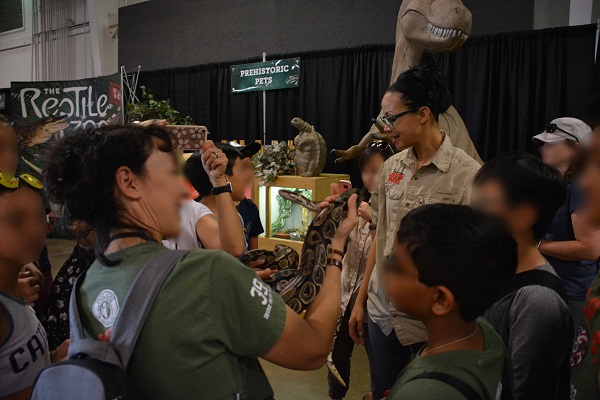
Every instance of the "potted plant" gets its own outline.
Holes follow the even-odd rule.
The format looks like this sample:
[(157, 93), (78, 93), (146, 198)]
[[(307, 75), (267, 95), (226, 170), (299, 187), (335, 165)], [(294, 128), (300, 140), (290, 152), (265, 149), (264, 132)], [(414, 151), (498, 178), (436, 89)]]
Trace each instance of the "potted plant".
[(280, 175), (286, 175), (295, 174), (295, 150), (291, 149), (285, 141), (281, 141), (270, 145), (263, 145), (263, 151), (255, 155), (253, 159), (255, 175), (259, 180), (259, 184), (263, 186), (271, 184)]
[(154, 96), (149, 89), (142, 85), (140, 86), (141, 94), (141, 99), (139, 102), (132, 104), (127, 104), (126, 109), (128, 122), (137, 121), (142, 121), (154, 119), (165, 119), (169, 124), (176, 125), (194, 125), (194, 122), (190, 116), (181, 117), (180, 112), (176, 110), (171, 106), (170, 99), (164, 100), (156, 100)]

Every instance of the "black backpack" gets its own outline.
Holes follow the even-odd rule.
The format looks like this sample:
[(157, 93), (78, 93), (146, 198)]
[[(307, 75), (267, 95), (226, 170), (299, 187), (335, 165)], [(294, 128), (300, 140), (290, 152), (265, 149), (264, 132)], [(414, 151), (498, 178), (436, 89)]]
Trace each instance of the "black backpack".
[(137, 275), (127, 295), (115, 324), (112, 336), (108, 343), (84, 338), (76, 300), (78, 291), (85, 277), (85, 272), (77, 279), (70, 300), (70, 320), (71, 342), (69, 348), (69, 360), (54, 364), (41, 371), (36, 380), (31, 398), (33, 400), (73, 400), (77, 399), (98, 400), (124, 400), (133, 398), (131, 392), (128, 388), (126, 370), (143, 325), (164, 282), (180, 259), (186, 255), (188, 251), (173, 251), (165, 249), (153, 256)]

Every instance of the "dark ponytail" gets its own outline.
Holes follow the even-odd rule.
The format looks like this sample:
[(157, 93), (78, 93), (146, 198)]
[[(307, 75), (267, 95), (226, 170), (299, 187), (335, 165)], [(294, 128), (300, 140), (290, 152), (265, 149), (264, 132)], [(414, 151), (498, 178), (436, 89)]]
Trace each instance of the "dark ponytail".
[(402, 101), (409, 109), (425, 106), (429, 108), (435, 119), (437, 121), (440, 114), (446, 112), (453, 102), (444, 78), (436, 67), (431, 65), (429, 66), (419, 66), (411, 68), (400, 75), (394, 84), (389, 87), (386, 92), (391, 93), (398, 93), (402, 96)]
[(104, 255), (112, 231), (117, 228), (126, 228), (147, 233), (147, 229), (141, 226), (131, 226), (123, 222), (122, 216), (124, 211), (114, 195), (116, 171), (123, 166), (130, 168), (136, 175), (144, 175), (146, 161), (155, 149), (165, 152), (171, 152), (173, 148), (168, 134), (158, 126), (145, 127), (113, 125), (71, 132), (51, 143), (45, 155), (44, 183), (49, 197), (53, 203), (62, 206), (63, 220), (65, 224), (75, 220), (84, 221), (96, 229), (97, 238), (96, 255), (105, 265), (114, 265), (118, 262), (112, 262)]

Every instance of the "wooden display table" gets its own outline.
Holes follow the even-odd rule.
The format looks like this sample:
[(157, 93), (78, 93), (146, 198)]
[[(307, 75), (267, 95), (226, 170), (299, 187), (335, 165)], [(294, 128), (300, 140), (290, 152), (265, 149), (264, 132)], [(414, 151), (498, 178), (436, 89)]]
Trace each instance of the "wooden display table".
[[(272, 225), (279, 216), (279, 201), (277, 193), (279, 189), (285, 189), (289, 190), (300, 189), (310, 191), (312, 200), (321, 200), (330, 195), (330, 186), (333, 182), (337, 184), (340, 180), (349, 180), (350, 176), (346, 174), (331, 174), (323, 173), (317, 177), (306, 177), (287, 175), (283, 175), (277, 178), (274, 182), (270, 182), (268, 186), (260, 186), (256, 183), (253, 189), (252, 196), (253, 201), (257, 204), (266, 233), (258, 237), (258, 247), (264, 249), (272, 250), (278, 244), (286, 245), (295, 249), (300, 253), (303, 245), (303, 239), (289, 239), (274, 237), (275, 232), (272, 232)], [(316, 213), (306, 210), (302, 215), (302, 207), (298, 205), (293, 205), (291, 214), (289, 218), (285, 219), (285, 228), (292, 229), (301, 227), (300, 218), (306, 218), (306, 212), (308, 212), (308, 221), (311, 222)]]

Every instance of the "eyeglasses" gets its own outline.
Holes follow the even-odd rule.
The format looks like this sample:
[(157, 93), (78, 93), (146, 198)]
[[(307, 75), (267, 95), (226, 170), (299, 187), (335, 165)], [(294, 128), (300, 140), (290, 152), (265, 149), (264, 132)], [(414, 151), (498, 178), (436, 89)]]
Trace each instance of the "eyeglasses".
[[(547, 124), (546, 126), (546, 130), (544, 130), (548, 133), (553, 133), (557, 131), (557, 130), (562, 132), (571, 137), (574, 139), (575, 143), (579, 143), (579, 139), (577, 137), (570, 133), (564, 130), (557, 126), (557, 124)], [(574, 140), (567, 139), (566, 140), (572, 141)]]
[(380, 118), (384, 125), (392, 129), (394, 128), (394, 123), (395, 121), (403, 116), (416, 111), (420, 109), (422, 107), (417, 107), (400, 113), (390, 117), (385, 116), (385, 115)]
[(391, 144), (388, 142), (384, 140), (378, 140), (370, 142), (367, 146), (368, 148), (377, 147), (378, 150), (383, 151), (384, 151), (389, 148), (392, 149)]
[(21, 182), (23, 182), (35, 189), (40, 190), (43, 188), (43, 184), (39, 179), (32, 175), (24, 173), (14, 177), (10, 180), (6, 178), (0, 172), (0, 186), (1, 186), (7, 189), (16, 189), (20, 187)]

